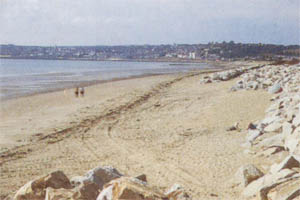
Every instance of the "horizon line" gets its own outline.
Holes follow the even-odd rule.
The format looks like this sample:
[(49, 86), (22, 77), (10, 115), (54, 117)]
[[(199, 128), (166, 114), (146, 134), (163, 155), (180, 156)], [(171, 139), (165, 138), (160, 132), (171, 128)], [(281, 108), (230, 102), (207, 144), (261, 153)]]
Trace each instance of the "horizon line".
[(57, 44), (51, 45), (42, 45), (44, 44), (38, 45), (32, 45), (8, 43), (0, 43), (1, 46), (7, 45), (31, 47), (92, 47), (103, 46), (107, 47), (124, 46), (159, 46), (166, 45), (164, 46), (183, 45), (207, 45), (211, 43), (216, 44), (221, 44), (224, 42), (227, 43), (234, 42), (234, 44), (256, 44), (269, 45), (288, 46), (300, 46), (300, 43), (296, 44), (287, 44), (269, 43), (263, 43), (259, 42), (255, 43), (253, 42), (245, 43), (241, 42), (237, 42), (230, 40), (232, 41), (221, 41), (223, 42), (214, 41), (209, 42), (205, 43), (174, 43), (172, 44), (168, 43), (152, 44), (122, 44), (106, 45), (102, 44), (88, 45), (55, 45)]

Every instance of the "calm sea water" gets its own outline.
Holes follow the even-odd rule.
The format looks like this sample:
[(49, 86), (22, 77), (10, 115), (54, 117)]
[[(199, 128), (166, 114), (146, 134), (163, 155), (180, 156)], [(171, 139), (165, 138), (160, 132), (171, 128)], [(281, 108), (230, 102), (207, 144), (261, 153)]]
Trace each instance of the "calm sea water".
[(109, 80), (117, 78), (125, 78), (135, 76), (150, 74), (174, 73), (181, 72), (186, 72), (193, 69), (201, 69), (210, 67), (206, 64), (186, 64), (151, 62), (133, 62), (101, 61), (85, 61), (53, 60), (40, 60), (0, 59), (0, 98), (5, 99), (40, 92), (75, 86), (83, 82), (87, 82), (101, 80)]

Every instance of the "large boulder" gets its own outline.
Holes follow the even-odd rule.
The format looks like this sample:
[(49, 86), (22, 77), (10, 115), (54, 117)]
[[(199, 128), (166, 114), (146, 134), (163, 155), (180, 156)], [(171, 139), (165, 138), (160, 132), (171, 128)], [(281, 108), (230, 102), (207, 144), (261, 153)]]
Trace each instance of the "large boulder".
[(235, 175), (236, 181), (237, 183), (243, 185), (241, 186), (245, 187), (250, 183), (255, 180), (263, 176), (265, 174), (262, 172), (257, 168), (253, 165), (251, 164), (247, 164), (249, 165), (245, 165), (239, 168)]
[(135, 178), (139, 180), (147, 183), (147, 176), (144, 174), (142, 174), (135, 177)]
[(273, 164), (271, 167), (270, 172), (275, 174), (284, 169), (291, 169), (295, 167), (296, 168), (300, 168), (300, 157), (295, 155), (288, 155), (290, 156), (286, 157), (283, 161), (278, 164)]
[(262, 155), (266, 157), (269, 157), (277, 153), (284, 151), (284, 147), (280, 146), (268, 146), (270, 147), (266, 147), (261, 154), (257, 154), (260, 155)]
[(271, 136), (266, 138), (261, 141), (260, 140), (259, 146), (263, 148), (263, 149), (271, 147), (280, 147), (284, 145), (284, 139), (282, 134), (277, 134), (273, 136)]
[(250, 129), (249, 128), (248, 133), (246, 137), (247, 142), (251, 143), (252, 144), (255, 140), (257, 138), (263, 134), (263, 132), (257, 129)]
[(285, 149), (289, 151), (292, 154), (298, 154), (300, 153), (299, 149), (300, 151), (300, 128), (297, 128), (294, 132), (293, 134), (290, 134), (286, 136), (284, 145)]
[(259, 199), (263, 200), (267, 200), (267, 195), (270, 190), (274, 188), (278, 185), (297, 178), (300, 177), (298, 173), (292, 170), (288, 169), (285, 169), (273, 174), (267, 174), (254, 181), (253, 181), (243, 190), (242, 195), (246, 198), (254, 197), (254, 196), (258, 195)]
[(77, 187), (78, 186), (84, 182), (88, 181), (87, 178), (88, 177), (82, 176), (74, 176), (76, 177), (72, 177), (70, 180), (70, 182), (73, 187)]
[(280, 84), (278, 83), (274, 83), (268, 90), (269, 93), (274, 94), (278, 93), (282, 91), (282, 88)]
[(48, 188), (47, 187), (45, 200), (96, 200), (96, 199), (100, 192), (97, 185), (94, 183), (90, 183), (84, 182), (86, 183), (83, 183), (77, 187), (73, 189), (58, 189)]
[(211, 75), (211, 79), (214, 80), (220, 80), (220, 77), (218, 73), (214, 73)]
[(276, 182), (268, 184), (265, 184), (263, 188), (261, 188), (258, 194), (259, 195), (258, 197), (262, 200), (269, 200), (268, 197), (269, 192), (274, 188), (283, 184), (294, 180), (299, 179), (300, 176), (298, 175), (296, 175), (296, 176), (288, 178), (278, 179), (277, 178)]
[(273, 80), (267, 79), (263, 81), (262, 84), (263, 88), (267, 88), (272, 85), (273, 82), (271, 81)]
[(285, 136), (285, 138), (289, 136), (293, 133), (293, 129), (294, 129), (291, 123), (285, 122), (284, 122), (282, 126), (282, 133), (284, 138)]
[(293, 120), (293, 125), (296, 127), (300, 126), (300, 110), (298, 114), (297, 114)]
[(63, 189), (64, 188), (60, 189), (47, 188), (46, 193), (44, 200), (74, 200), (73, 198), (74, 192), (73, 190)]
[(273, 122), (275, 123), (272, 123), (265, 127), (264, 130), (266, 132), (275, 132), (279, 133), (282, 129), (282, 123), (278, 122)]
[(268, 199), (275, 200), (293, 200), (300, 199), (300, 179), (298, 178), (299, 179), (294, 179), (277, 186), (269, 191), (268, 196), (267, 194)]
[(263, 119), (261, 123), (267, 126), (268, 125), (279, 121), (280, 119), (280, 117), (278, 116), (268, 116), (270, 117), (265, 117), (267, 118)]
[(50, 187), (54, 189), (58, 189), (63, 188), (68, 189), (72, 188), (72, 187), (69, 180), (65, 174), (61, 171), (57, 171), (50, 173), (50, 174), (35, 180), (31, 181), (26, 184), (21, 188), (19, 190), (14, 197), (14, 200), (44, 200), (45, 198), (46, 192), (46, 188)]
[(94, 183), (89, 182), (85, 182), (83, 183), (74, 189), (73, 199), (76, 200), (96, 200), (96, 199), (100, 192), (98, 185), (97, 185)]
[(126, 200), (164, 200), (168, 199), (167, 196), (152, 188), (151, 188), (144, 182), (134, 178), (125, 177), (121, 177), (121, 178), (116, 179), (105, 185), (102, 191), (97, 198), (97, 200), (115, 200), (119, 199)]
[(98, 184), (99, 189), (102, 189), (104, 184), (108, 183), (112, 180), (119, 178), (123, 175), (114, 168), (110, 166), (103, 166), (105, 167), (99, 166), (87, 172), (88, 173), (84, 176), (79, 176), (71, 178), (71, 182), (73, 186), (77, 186), (83, 184), (81, 183), (90, 182), (95, 183), (97, 186)]

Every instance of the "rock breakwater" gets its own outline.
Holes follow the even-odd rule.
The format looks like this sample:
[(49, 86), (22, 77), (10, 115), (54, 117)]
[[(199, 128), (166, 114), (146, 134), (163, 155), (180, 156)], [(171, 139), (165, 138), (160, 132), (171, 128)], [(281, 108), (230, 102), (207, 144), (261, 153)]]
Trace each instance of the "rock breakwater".
[(257, 90), (261, 89), (273, 94), (271, 106), (267, 109), (265, 118), (259, 121), (253, 122), (249, 122), (247, 133), (245, 137), (245, 142), (242, 146), (246, 148), (245, 153), (264, 158), (267, 158), (274, 163), (268, 166), (264, 166), (266, 173), (264, 174), (253, 165), (242, 166), (236, 174), (236, 181), (243, 189), (240, 199), (279, 200), (285, 200), (300, 199), (300, 103), (300, 64), (292, 65), (270, 65), (255, 67), (247, 67), (235, 69), (223, 72), (215, 73), (202, 79), (200, 83), (207, 83), (230, 80), (240, 75), (240, 79), (230, 88), (231, 92), (242, 90)]
[(176, 184), (166, 191), (161, 191), (149, 185), (146, 181), (146, 176), (142, 175), (137, 177), (133, 177), (125, 176), (112, 167), (108, 166), (100, 166), (87, 172), (86, 176), (77, 176), (70, 179), (61, 171), (56, 171), (42, 177), (29, 182), (19, 189), (19, 190), (12, 199), (15, 200), (115, 200), (119, 199), (138, 200), (191, 200), (189, 196), (180, 185)]

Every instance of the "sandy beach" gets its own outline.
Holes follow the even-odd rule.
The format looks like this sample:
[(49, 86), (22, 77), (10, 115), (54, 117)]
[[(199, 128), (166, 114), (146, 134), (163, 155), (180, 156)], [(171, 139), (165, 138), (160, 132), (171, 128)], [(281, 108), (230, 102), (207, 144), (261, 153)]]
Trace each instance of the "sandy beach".
[[(75, 98), (73, 89), (29, 96), (1, 102), (0, 145), (1, 149), (0, 168), (1, 173), (0, 184), (0, 200), (12, 194), (28, 181), (57, 169), (62, 170), (70, 177), (77, 175), (83, 175), (86, 171), (99, 165), (111, 165), (125, 174), (132, 175), (146, 174), (149, 183), (163, 189), (175, 183), (182, 185), (196, 199), (239, 199), (240, 190), (232, 186), (229, 181), (234, 173), (242, 164), (253, 163), (261, 166), (265, 161), (260, 158), (254, 158), (244, 154), (241, 145), (244, 141), (248, 123), (264, 118), (265, 110), (270, 104), (271, 95), (262, 90), (229, 92), (230, 87), (235, 83), (237, 79), (224, 82), (205, 84), (199, 84), (200, 78), (206, 75), (202, 72), (193, 72), (185, 74), (161, 75), (123, 80), (94, 85), (87, 88), (85, 97)], [(226, 128), (239, 121), (242, 131), (227, 132)]]

